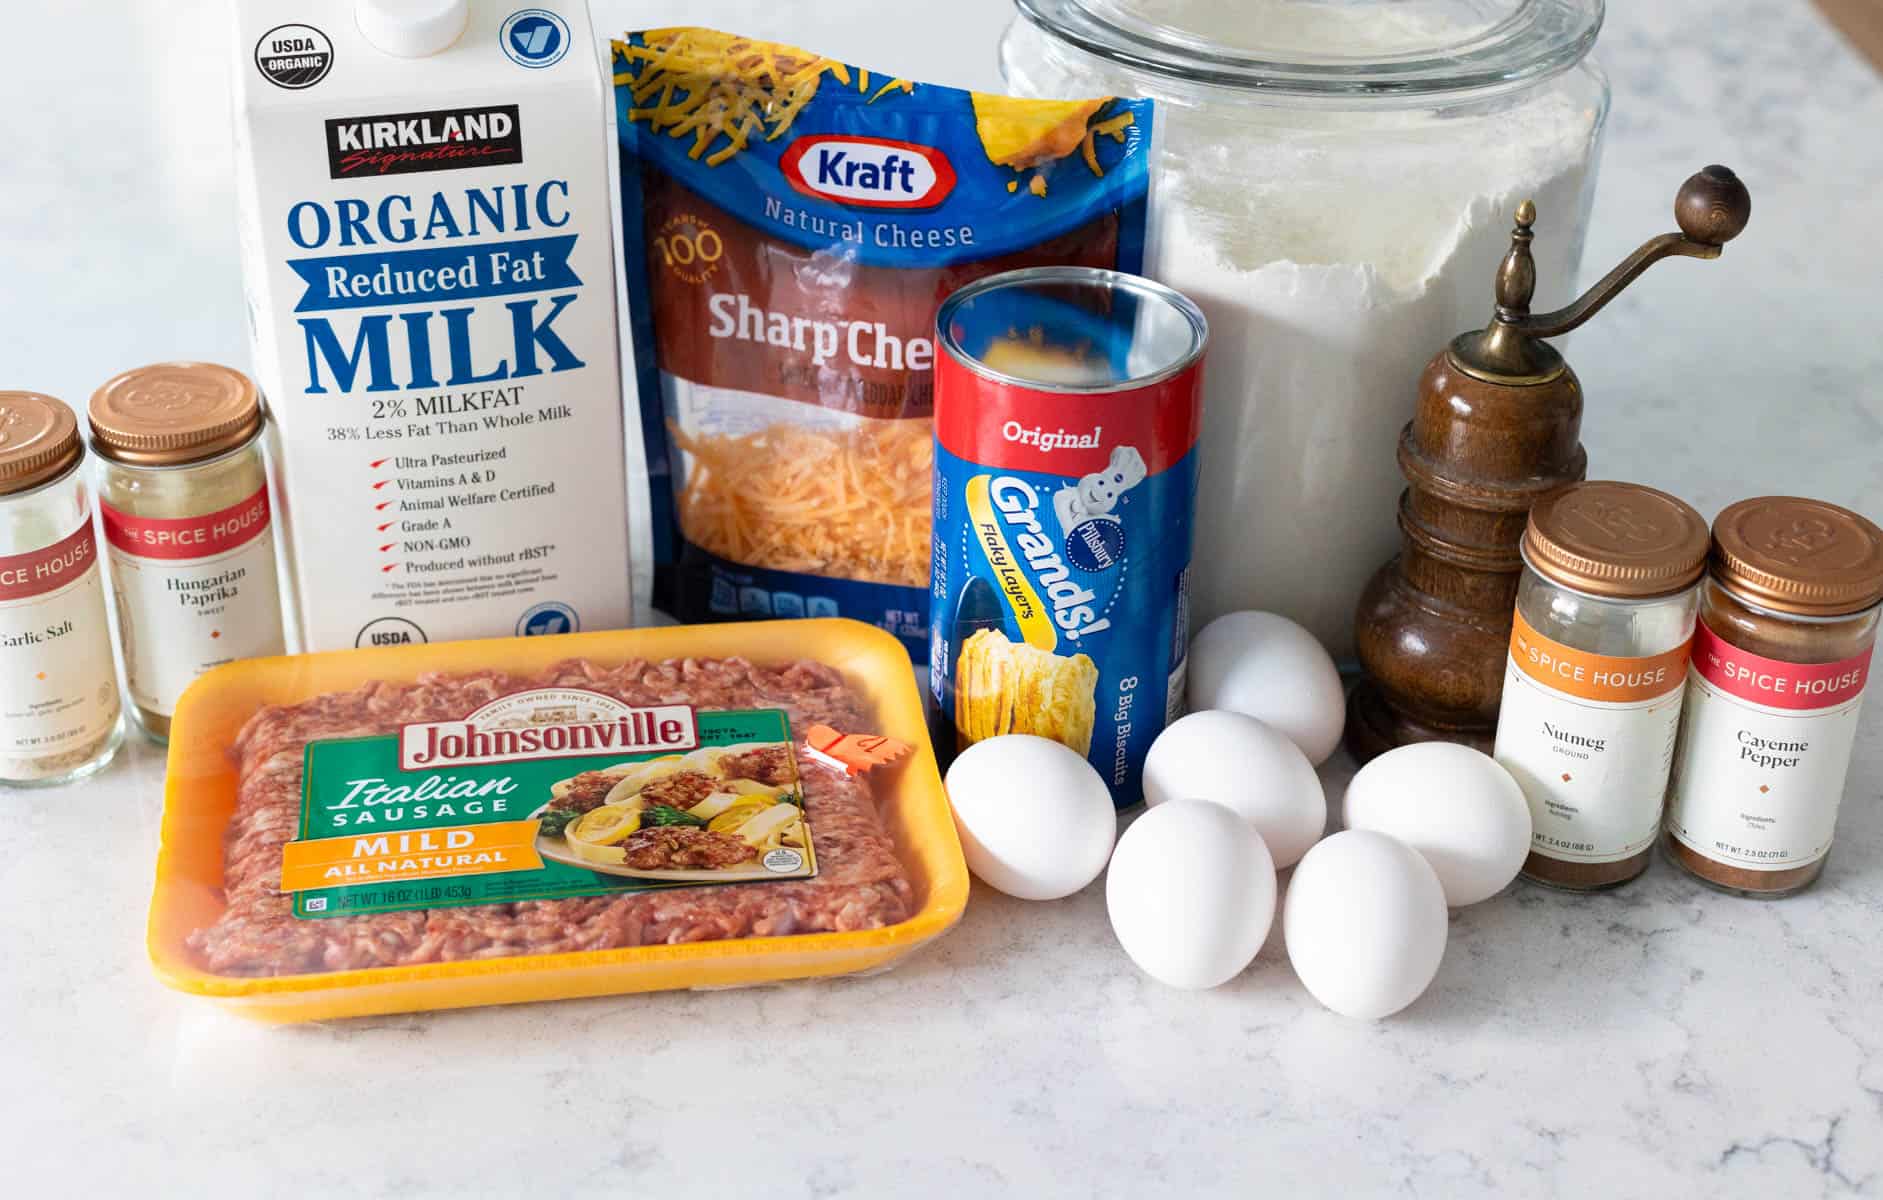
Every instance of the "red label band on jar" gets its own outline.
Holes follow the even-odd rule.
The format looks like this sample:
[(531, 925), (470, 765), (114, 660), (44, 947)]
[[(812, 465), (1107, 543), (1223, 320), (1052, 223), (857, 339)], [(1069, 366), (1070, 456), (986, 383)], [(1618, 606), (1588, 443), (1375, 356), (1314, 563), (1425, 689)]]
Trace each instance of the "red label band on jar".
[(1789, 871), (1818, 861), (1829, 851), (1846, 779), (1869, 668), (1869, 654), (1821, 664), (1795, 664), (1763, 657), (1726, 643), (1701, 620), (1696, 632), (1692, 674), (1668, 815), (1668, 831), (1686, 847), (1715, 862), (1752, 872)]
[(1693, 651), (1693, 668), (1700, 678), (1732, 697), (1773, 708), (1797, 711), (1834, 708), (1860, 696), (1865, 691), (1871, 658), (1867, 653), (1830, 663), (1796, 664), (1763, 657), (1727, 643), (1702, 622), (1697, 625)]
[(127, 687), (138, 708), (149, 714), (168, 718), (182, 692), (205, 671), (232, 660), (280, 654), (285, 650), (267, 490), (265, 484), (239, 503), (205, 514), (183, 518), (139, 517), (101, 503), (100, 509), (107, 535)]
[(119, 718), (120, 706), (95, 535), (88, 515), (77, 529), (54, 544), (24, 554), (0, 556), (0, 702), (0, 779), (39, 781), (63, 774), (101, 750)]
[(0, 556), (0, 602), (20, 600), (53, 592), (80, 579), (97, 562), (97, 550), (92, 524), (87, 520), (79, 528), (58, 542), (39, 550), (17, 555)]
[(212, 557), (232, 551), (270, 530), (270, 505), (265, 485), (246, 499), (215, 512), (187, 518), (157, 518), (137, 516), (101, 503), (100, 510), (108, 541), (117, 550), (139, 558), (178, 561)]

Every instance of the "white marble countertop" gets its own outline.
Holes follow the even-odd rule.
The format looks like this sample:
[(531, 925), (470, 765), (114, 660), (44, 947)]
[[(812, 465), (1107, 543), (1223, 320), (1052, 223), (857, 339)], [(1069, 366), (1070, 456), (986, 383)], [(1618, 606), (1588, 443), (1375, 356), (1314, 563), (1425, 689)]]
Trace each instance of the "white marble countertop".
[[(0, 1157), (11, 1194), (778, 1195), (1842, 1195), (1883, 1193), (1883, 707), (1871, 704), (1830, 869), (1815, 892), (1778, 904), (1747, 902), (1704, 891), (1662, 863), (1620, 893), (1582, 899), (1523, 887), (1453, 917), (1448, 957), (1427, 996), (1387, 1023), (1354, 1024), (1316, 1006), (1273, 946), (1230, 986), (1194, 995), (1143, 978), (1113, 942), (1098, 886), (1059, 904), (1025, 905), (979, 887), (955, 932), (888, 975), (742, 992), (664, 994), (271, 1030), (162, 990), (144, 962), (143, 933), (161, 802), (161, 754), (139, 742), (100, 779), (60, 791), (0, 794)], [(1734, 165), (1756, 196), (1752, 226), (1718, 264), (1661, 266), (1575, 342), (1594, 473), (1660, 484), (1710, 512), (1744, 493), (1796, 490), (1883, 514), (1883, 338), (1878, 337), (1883, 86), (1802, 0), (1616, 4), (1598, 50), (1617, 92), (1586, 262), (1599, 268), (1663, 227), (1673, 186), (1708, 160)], [(230, 191), (222, 6), (92, 1), (11, 14), (0, 52), (7, 167), (0, 184), (0, 349), (5, 384), (81, 399), (109, 372), (139, 361), (184, 356), (247, 362)], [(687, 20), (782, 37), (919, 76), (989, 86), (1006, 0), (973, 0), (865, 22), (869, 0), (597, 3), (603, 29)]]

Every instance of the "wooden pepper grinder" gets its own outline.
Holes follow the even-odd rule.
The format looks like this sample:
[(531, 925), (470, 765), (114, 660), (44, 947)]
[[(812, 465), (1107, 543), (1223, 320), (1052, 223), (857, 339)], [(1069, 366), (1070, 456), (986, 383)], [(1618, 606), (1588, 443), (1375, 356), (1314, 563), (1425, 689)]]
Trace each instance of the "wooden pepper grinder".
[(1567, 308), (1531, 316), (1536, 274), (1530, 248), (1536, 207), (1527, 199), (1518, 207), (1510, 248), (1497, 273), (1495, 314), (1487, 328), (1459, 336), (1431, 360), (1421, 377), (1415, 414), (1401, 435), (1397, 462), (1410, 485), (1399, 501), (1402, 553), (1379, 570), (1363, 592), (1356, 614), (1357, 653), (1365, 676), (1353, 693), (1347, 730), (1348, 747), (1361, 762), (1400, 744), (1433, 740), (1453, 741), (1491, 752), (1522, 563), (1518, 548), (1531, 506), (1545, 496), (1586, 476), (1586, 454), (1578, 439), (1584, 399), (1577, 378), (1559, 353), (1543, 339), (1567, 333), (1584, 323), (1648, 267), (1667, 256), (1712, 259), (1749, 221), (1750, 194), (1731, 170), (1715, 164), (1690, 177), (1681, 187), (1673, 207), (1680, 230), (1648, 241)]

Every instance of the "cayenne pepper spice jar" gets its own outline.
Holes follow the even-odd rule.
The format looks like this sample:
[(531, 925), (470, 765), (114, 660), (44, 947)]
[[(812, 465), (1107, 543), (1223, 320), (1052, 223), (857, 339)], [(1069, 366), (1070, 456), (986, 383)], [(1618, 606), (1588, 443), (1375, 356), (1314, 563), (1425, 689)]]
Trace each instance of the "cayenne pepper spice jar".
[(108, 764), (122, 741), (121, 711), (88, 492), (81, 470), (83, 446), (74, 412), (56, 399), (28, 392), (0, 392), (0, 785), (55, 785), (93, 773)]
[(91, 398), (89, 414), (94, 449), (100, 458), (99, 496), (129, 693), (138, 724), (157, 741), (167, 740), (171, 715), (183, 690), (206, 670), (231, 660), (280, 654), (285, 648), (265, 462), (259, 440), (264, 424), (257, 387), (239, 371), (209, 363), (172, 362), (137, 368), (108, 381)]
[(1528, 879), (1554, 887), (1583, 891), (1619, 886), (1646, 870), (1659, 829), (1678, 725), (1697, 601), (1696, 586), (1704, 571), (1709, 540), (1703, 516), (1682, 501), (1651, 488), (1618, 482), (1590, 482), (1566, 488), (1533, 507), (1521, 545), (1525, 566), (1520, 583), (1493, 756), (1517, 779), (1531, 806), (1533, 846), (1522, 871)]
[(1818, 879), (1828, 855), (1847, 774), (1883, 598), (1883, 528), (1837, 505), (1790, 497), (1743, 500), (1723, 510), (1714, 524), (1710, 575), (1703, 589), (1689, 689), (1668, 812), (1665, 849), (1672, 861), (1713, 887), (1751, 897), (1778, 898), (1803, 890)]

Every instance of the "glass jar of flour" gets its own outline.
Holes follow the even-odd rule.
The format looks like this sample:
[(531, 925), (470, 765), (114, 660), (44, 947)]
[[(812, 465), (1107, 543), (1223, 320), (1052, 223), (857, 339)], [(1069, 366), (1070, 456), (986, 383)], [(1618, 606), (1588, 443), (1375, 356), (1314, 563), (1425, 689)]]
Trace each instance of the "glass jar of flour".
[(1603, 0), (1016, 0), (1020, 13), (1002, 43), (1002, 68), (1012, 91), (1038, 96), (1149, 95), (1160, 102), (1146, 273), (1194, 297), (1208, 315), (1214, 340), (1206, 388), (1191, 604), (1196, 624), (1244, 607), (1277, 611), (1306, 625), (1341, 658), (1353, 653), (1352, 612), (1366, 580), (1399, 546), (1392, 514), (1402, 482), (1393, 467), (1399, 432), (1410, 416), (1420, 371), (1435, 349), (1486, 319), (1485, 281), (1494, 276), (1518, 202), (1536, 201), (1538, 310), (1572, 299), (1610, 90), (1587, 55), (1602, 21)]

